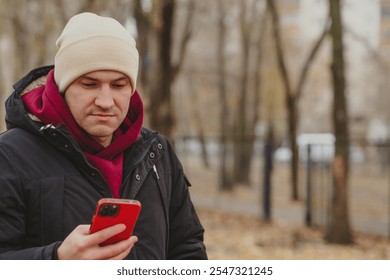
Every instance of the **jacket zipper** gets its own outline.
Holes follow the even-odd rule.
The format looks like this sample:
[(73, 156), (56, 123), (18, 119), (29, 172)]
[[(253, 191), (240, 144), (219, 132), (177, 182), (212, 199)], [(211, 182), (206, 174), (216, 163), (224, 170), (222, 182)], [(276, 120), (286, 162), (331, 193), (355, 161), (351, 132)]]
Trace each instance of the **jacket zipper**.
[(153, 166), (153, 170), (156, 176), (156, 179), (159, 180), (159, 176), (157, 170), (155, 163)]

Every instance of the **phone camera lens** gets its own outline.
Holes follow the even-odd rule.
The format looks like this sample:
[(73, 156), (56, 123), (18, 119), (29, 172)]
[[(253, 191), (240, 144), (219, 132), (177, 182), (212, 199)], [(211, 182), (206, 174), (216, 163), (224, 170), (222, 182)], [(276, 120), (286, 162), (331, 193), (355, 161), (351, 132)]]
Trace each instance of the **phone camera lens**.
[(119, 210), (119, 206), (114, 204), (104, 204), (106, 205), (102, 205), (99, 212), (99, 215), (105, 217), (113, 217), (117, 215)]

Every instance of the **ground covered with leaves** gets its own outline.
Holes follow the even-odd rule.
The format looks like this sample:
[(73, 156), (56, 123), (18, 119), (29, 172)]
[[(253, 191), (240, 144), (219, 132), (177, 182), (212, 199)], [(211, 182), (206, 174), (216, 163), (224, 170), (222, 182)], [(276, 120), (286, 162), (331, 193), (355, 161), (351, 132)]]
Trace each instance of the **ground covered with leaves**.
[[(289, 187), (289, 171), (288, 166), (276, 167), (273, 174), (272, 207), (272, 223), (266, 223), (262, 222), (262, 212), (261, 172), (252, 172), (251, 186), (237, 186), (230, 192), (223, 192), (218, 189), (218, 166), (214, 164), (206, 168), (192, 157), (184, 157), (183, 161), (186, 172), (193, 186), (190, 189), (191, 196), (205, 230), (205, 241), (210, 259), (243, 260), (251, 259), (286, 260), (390, 260), (390, 239), (388, 234), (382, 230), (382, 234), (376, 233), (373, 229), (365, 231), (358, 227), (359, 218), (365, 223), (372, 222), (376, 225), (382, 225), (382, 229), (388, 226), (386, 210), (388, 193), (387, 188), (380, 189), (379, 186), (386, 185), (377, 181), (377, 176), (355, 177), (351, 178), (351, 196), (351, 212), (354, 224), (353, 229), (354, 244), (344, 245), (328, 244), (324, 239), (324, 228), (310, 228), (305, 226), (305, 202), (304, 197), (298, 201), (291, 201)], [(258, 162), (254, 167), (254, 171), (263, 170)], [(304, 188), (299, 191), (304, 196)], [(300, 178), (305, 178), (303, 173)]]
[(209, 259), (219, 260), (224, 259), (228, 260), (237, 259), (241, 260), (256, 259), (282, 260), (373, 260), (390, 259), (390, 243), (387, 238), (358, 233), (354, 233), (354, 244), (350, 245), (341, 245), (329, 244), (324, 241), (322, 230), (310, 228), (302, 226), (297, 227), (287, 223), (276, 222), (270, 223), (262, 223), (256, 216), (238, 214), (219, 210), (202, 208), (197, 210), (202, 223), (206, 230), (205, 238)]

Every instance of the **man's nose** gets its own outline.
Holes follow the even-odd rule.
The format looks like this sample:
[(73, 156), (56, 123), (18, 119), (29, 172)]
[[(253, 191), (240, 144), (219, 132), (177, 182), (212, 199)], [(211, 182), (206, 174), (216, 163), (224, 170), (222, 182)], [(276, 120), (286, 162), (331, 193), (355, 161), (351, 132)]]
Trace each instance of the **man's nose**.
[(108, 85), (106, 86), (102, 86), (99, 91), (96, 97), (95, 101), (95, 105), (104, 109), (108, 109), (114, 105), (114, 102), (111, 90), (111, 89)]

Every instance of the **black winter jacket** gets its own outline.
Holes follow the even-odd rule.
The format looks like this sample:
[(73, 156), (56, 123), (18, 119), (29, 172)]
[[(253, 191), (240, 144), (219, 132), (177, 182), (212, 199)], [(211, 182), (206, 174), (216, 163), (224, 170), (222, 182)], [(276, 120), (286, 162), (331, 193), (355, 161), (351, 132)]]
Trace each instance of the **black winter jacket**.
[[(76, 142), (62, 124), (56, 127), (38, 121), (28, 114), (20, 97), (21, 92), (37, 86), (33, 84), (42, 81), (52, 66), (34, 69), (14, 86), (15, 91), (6, 101), (6, 121), (8, 130), (0, 135), (0, 259), (55, 259), (58, 247), (68, 234), (79, 224), (89, 224), (97, 202), (100, 198), (112, 196), (104, 178), (98, 170), (89, 163)], [(142, 204), (142, 210), (133, 233), (139, 240), (128, 255), (127, 259), (207, 259), (203, 238), (204, 230), (199, 221), (190, 198), (188, 189), (190, 185), (183, 172), (182, 166), (171, 147), (164, 137), (153, 131), (143, 128), (137, 142), (129, 149), (125, 151), (124, 160), (123, 180), (121, 188), (121, 197), (139, 200)], [(157, 169), (157, 175), (153, 170), (154, 164)]]

